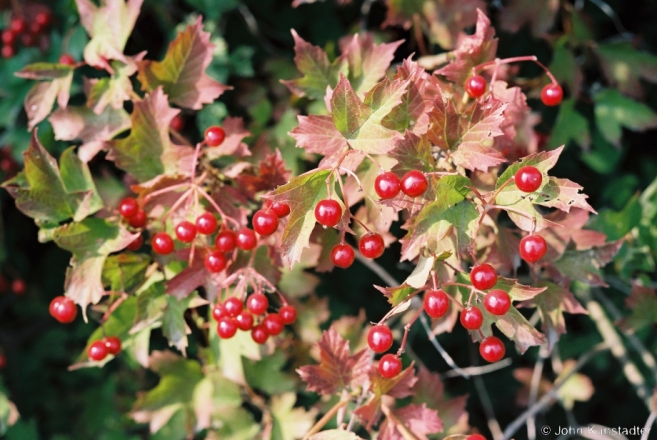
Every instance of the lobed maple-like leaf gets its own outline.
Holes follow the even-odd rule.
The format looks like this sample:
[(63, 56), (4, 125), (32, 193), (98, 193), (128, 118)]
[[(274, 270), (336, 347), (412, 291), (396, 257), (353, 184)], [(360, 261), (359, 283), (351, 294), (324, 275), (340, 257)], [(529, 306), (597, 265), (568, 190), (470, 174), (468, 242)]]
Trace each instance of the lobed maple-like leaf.
[(145, 51), (133, 57), (126, 57), (126, 62), (115, 60), (110, 63), (113, 72), (112, 76), (98, 79), (89, 79), (87, 85), (89, 89), (87, 100), (87, 106), (97, 114), (102, 114), (108, 104), (115, 109), (122, 109), (124, 101), (130, 100), (133, 89), (130, 78), (137, 70), (137, 63), (142, 60), (146, 53)]
[(577, 280), (592, 286), (607, 286), (602, 275), (602, 268), (611, 261), (625, 241), (622, 239), (617, 241), (608, 243), (604, 245), (584, 250), (571, 249), (564, 252), (559, 259), (553, 262), (553, 268), (564, 277), (569, 280)]
[(296, 140), (298, 148), (304, 148), (306, 152), (320, 154), (325, 156), (319, 167), (333, 166), (339, 157), (348, 147), (344, 137), (337, 129), (331, 116), (319, 115), (313, 115), (305, 116), (299, 115), (298, 120), (299, 124), (288, 134)]
[(621, 319), (618, 324), (622, 330), (629, 333), (633, 333), (647, 326), (652, 325), (657, 321), (657, 293), (654, 287), (644, 286), (636, 281), (632, 281), (632, 288), (630, 296), (626, 298), (625, 302), (627, 307), (631, 310), (631, 314)]
[(413, 395), (413, 387), (417, 381), (413, 363), (408, 368), (404, 369), (400, 374), (390, 379), (383, 378), (376, 368), (372, 367), (369, 372), (371, 397), (368, 402), (355, 410), (354, 413), (370, 426), (378, 420), (383, 396), (389, 396), (398, 399), (408, 397)]
[(127, 64), (127, 59), (123, 52), (128, 39), (139, 15), (143, 0), (100, 0), (100, 6), (96, 6), (91, 0), (75, 0), (77, 5), (81, 23), (91, 38), (84, 51), (84, 58), (86, 63), (95, 67), (112, 69), (107, 60), (119, 60)]
[(537, 38), (545, 35), (552, 27), (560, 5), (559, 0), (532, 1), (520, 0), (511, 0), (504, 7), (500, 17), (500, 27), (508, 32), (515, 33), (519, 31), (524, 25), (529, 25), (532, 31), (532, 35)]
[(435, 146), (448, 151), (454, 163), (472, 171), (479, 170), (486, 172), (488, 168), (497, 166), (507, 161), (494, 147), (494, 138), (504, 134), (500, 127), (504, 120), (503, 113), (508, 105), (500, 101), (490, 98), (483, 102), (475, 101), (471, 103), (462, 111), (458, 112), (452, 100), (441, 96), (435, 100), (433, 109), (429, 114), (431, 125), (427, 133), (429, 139)]
[(233, 88), (224, 85), (209, 77), (205, 72), (212, 61), (212, 53), (214, 45), (210, 43), (210, 33), (203, 31), (202, 20), (199, 16), (195, 23), (189, 26), (177, 36), (175, 40), (170, 44), (164, 59), (160, 62), (147, 60), (138, 62), (138, 78), (144, 91), (151, 92), (161, 87), (171, 102), (183, 107), (198, 110), (205, 104), (211, 103), (225, 91)]
[(574, 208), (568, 213), (561, 211), (556, 211), (545, 217), (555, 224), (555, 226), (550, 226), (538, 233), (546, 240), (548, 247), (544, 260), (549, 261), (553, 261), (557, 259), (569, 248), (573, 247), (578, 250), (585, 250), (605, 245), (606, 237), (603, 233), (597, 231), (583, 228), (589, 220), (590, 212), (584, 209)]
[(426, 434), (435, 434), (443, 431), (443, 423), (436, 410), (428, 409), (425, 404), (410, 404), (392, 411), (391, 415), (396, 420), (392, 421), (389, 416), (381, 423), (378, 440), (407, 440), (407, 435), (402, 434), (399, 430), (399, 424), (402, 425), (419, 440), (429, 440)]
[(388, 302), (394, 307), (402, 303), (417, 289), (404, 283), (400, 286), (390, 287), (383, 287), (374, 285), (374, 287), (382, 293), (388, 298)]
[(252, 198), (259, 192), (272, 190), (290, 181), (291, 172), (286, 168), (286, 164), (279, 149), (276, 149), (274, 153), (268, 154), (259, 164), (257, 170), (257, 174), (253, 174), (246, 172), (240, 173), (236, 178), (237, 185)]
[(149, 180), (161, 174), (179, 174), (188, 175), (191, 171), (191, 157), (193, 153), (192, 148), (173, 145), (169, 137), (169, 128), (170, 122), (180, 111), (169, 107), (168, 100), (162, 89), (159, 88), (142, 100), (134, 103), (134, 109), (131, 115), (131, 131), (128, 137), (108, 142), (109, 150), (108, 159), (113, 160), (117, 166), (132, 175), (141, 182)]
[(24, 106), (28, 119), (28, 131), (30, 131), (40, 122), (50, 114), (56, 101), (61, 109), (65, 109), (68, 103), (73, 76), (74, 67), (68, 65), (48, 63), (36, 63), (27, 66), (14, 74), (22, 78), (39, 80), (42, 81), (33, 86), (25, 97)]
[(466, 410), (467, 399), (467, 395), (460, 396), (447, 399), (444, 393), (444, 386), (439, 374), (434, 372), (430, 372), (426, 367), (420, 366), (417, 375), (418, 379), (413, 389), (415, 392), (412, 399), (414, 404), (426, 404), (428, 407), (437, 411), (443, 425), (445, 434), (455, 434), (468, 432), (468, 414)]
[(565, 319), (562, 313), (579, 314), (587, 314), (587, 312), (569, 290), (551, 282), (545, 281), (540, 281), (537, 286), (545, 288), (543, 292), (531, 299), (518, 304), (518, 308), (527, 307), (536, 308), (541, 319), (543, 332), (546, 336), (548, 350), (550, 351), (556, 343), (561, 335), (566, 333)]
[(302, 366), (296, 371), (307, 384), (307, 390), (316, 392), (323, 395), (331, 395), (348, 388), (353, 389), (365, 385), (368, 380), (368, 372), (371, 362), (367, 350), (362, 350), (351, 356), (348, 340), (343, 339), (335, 329), (332, 327), (323, 333), (318, 345), (320, 352), (320, 364)]
[(389, 156), (397, 160), (397, 164), (392, 169), (398, 176), (402, 176), (409, 171), (414, 170), (419, 170), (423, 172), (430, 172), (435, 170), (435, 160), (432, 155), (431, 144), (426, 136), (417, 136), (410, 131), (406, 131), (403, 138), (397, 141), (394, 148), (388, 152)]

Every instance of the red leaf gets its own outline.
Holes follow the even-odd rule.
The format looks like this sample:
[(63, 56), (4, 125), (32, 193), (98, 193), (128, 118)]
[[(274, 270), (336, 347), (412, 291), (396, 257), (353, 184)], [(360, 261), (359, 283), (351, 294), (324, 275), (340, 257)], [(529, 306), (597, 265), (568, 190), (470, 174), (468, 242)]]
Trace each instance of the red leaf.
[(389, 417), (381, 424), (379, 440), (404, 440), (407, 438), (398, 431), (398, 425), (403, 424), (418, 440), (428, 440), (427, 434), (435, 434), (443, 431), (443, 423), (436, 410), (428, 409), (425, 404), (418, 405), (410, 404), (402, 408), (392, 411), (395, 420), (391, 421)]
[(257, 192), (272, 190), (288, 182), (291, 174), (286, 168), (285, 162), (280, 152), (277, 148), (274, 153), (268, 154), (262, 162), (260, 162), (257, 175), (244, 173), (237, 176), (236, 180), (238, 187), (245, 191), (252, 199)]
[(404, 40), (389, 43), (375, 44), (372, 32), (361, 35), (356, 34), (340, 40), (340, 47), (342, 54), (339, 59), (345, 60), (348, 66), (348, 78), (351, 85), (359, 94), (370, 91), (385, 75), (388, 68), (394, 57), (395, 51)]
[(514, 33), (518, 32), (523, 26), (530, 25), (534, 37), (542, 37), (552, 28), (556, 14), (559, 10), (560, 2), (557, 0), (537, 1), (515, 0), (510, 0), (508, 4), (504, 6), (503, 13), (499, 15), (501, 28), (509, 32)]
[(652, 325), (657, 321), (657, 293), (653, 287), (649, 287), (643, 286), (636, 281), (633, 281), (631, 294), (625, 301), (627, 307), (631, 310), (631, 314), (621, 319), (618, 324), (623, 330), (629, 333), (633, 333), (647, 326)]
[(556, 211), (547, 216), (548, 219), (556, 224), (556, 226), (550, 226), (538, 233), (544, 237), (548, 245), (548, 250), (544, 258), (547, 261), (553, 261), (559, 258), (566, 250), (569, 245), (574, 244), (576, 250), (584, 250), (604, 245), (606, 240), (605, 234), (597, 231), (583, 229), (589, 218), (589, 211), (583, 209), (573, 208), (568, 215), (562, 211)]
[(346, 151), (348, 147), (346, 140), (336, 128), (331, 117), (322, 115), (311, 115), (307, 116), (298, 116), (299, 125), (292, 130), (290, 134), (297, 142), (297, 147), (303, 148), (309, 153), (316, 153), (326, 156), (319, 167), (332, 166), (342, 152)]
[(420, 366), (418, 373), (418, 380), (414, 387), (415, 394), (413, 397), (413, 403), (418, 404), (422, 403), (437, 411), (443, 423), (447, 428), (447, 434), (454, 434), (467, 432), (468, 426), (468, 414), (466, 411), (467, 395), (446, 399), (444, 392), (444, 387), (439, 374), (430, 372), (427, 368)]

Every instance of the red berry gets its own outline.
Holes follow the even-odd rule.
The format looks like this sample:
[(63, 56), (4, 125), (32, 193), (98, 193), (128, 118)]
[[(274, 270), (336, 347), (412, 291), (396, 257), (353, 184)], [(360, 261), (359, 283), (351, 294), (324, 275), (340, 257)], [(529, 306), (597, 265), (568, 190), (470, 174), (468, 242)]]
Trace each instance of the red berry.
[(15, 56), (16, 52), (14, 46), (10, 45), (3, 45), (1, 50), (1, 54), (4, 59), (9, 59)]
[(402, 364), (400, 359), (396, 355), (390, 354), (385, 354), (380, 360), (378, 366), (378, 370), (382, 377), (389, 379), (396, 377), (400, 373), (402, 368)]
[(479, 351), (482, 358), (488, 362), (496, 362), (500, 360), (504, 357), (505, 353), (505, 347), (502, 341), (498, 338), (494, 336), (489, 336), (482, 340), (479, 347)]
[(393, 336), (391, 331), (389, 327), (385, 325), (380, 324), (374, 326), (369, 330), (368, 335), (368, 345), (374, 352), (378, 353), (382, 353), (388, 350), (392, 346), (393, 342)]
[(359, 241), (359, 249), (362, 255), (367, 258), (374, 259), (380, 257), (383, 253), (385, 249), (385, 244), (383, 238), (379, 234), (370, 232), (363, 236)]
[(13, 18), (10, 22), (10, 27), (9, 25), (10, 30), (16, 34), (20, 34), (25, 31), (26, 27), (26, 22), (23, 18), (17, 17)]
[(534, 192), (541, 186), (542, 182), (542, 175), (540, 171), (536, 168), (532, 166), (525, 166), (518, 169), (514, 177), (514, 180), (516, 185), (519, 190), (528, 193)]
[(417, 170), (411, 170), (404, 175), (401, 181), (401, 191), (405, 194), (410, 197), (418, 197), (424, 194), (428, 187), (428, 182), (426, 176), (421, 172)]
[(254, 323), (254, 319), (252, 314), (245, 310), (235, 317), (235, 321), (237, 326), (240, 330), (247, 331), (252, 329)]
[(265, 316), (262, 322), (265, 329), (270, 336), (276, 336), (282, 332), (284, 327), (283, 321), (279, 315), (275, 313), (270, 313)]
[(134, 228), (141, 228), (145, 226), (147, 221), (147, 217), (145, 211), (141, 209), (139, 209), (137, 213), (132, 217), (128, 219), (129, 224)]
[(333, 264), (337, 266), (342, 268), (346, 268), (351, 266), (355, 258), (355, 254), (353, 249), (349, 244), (341, 243), (334, 246), (331, 252), (331, 260)]
[(139, 205), (136, 199), (131, 197), (127, 197), (122, 200), (119, 204), (118, 210), (121, 215), (125, 218), (130, 218), (136, 215), (139, 210)]
[(207, 253), (204, 259), (204, 264), (207, 270), (212, 273), (218, 273), (225, 269), (227, 265), (227, 260), (223, 253), (217, 251), (213, 251)]
[(228, 339), (232, 338), (235, 334), (237, 330), (237, 322), (231, 317), (225, 316), (220, 318), (218, 322), (217, 328), (217, 332), (220, 338), (224, 339)]
[(212, 214), (208, 212), (205, 212), (197, 217), (195, 224), (198, 233), (205, 235), (211, 235), (217, 230), (218, 224), (216, 217)]
[(182, 130), (184, 126), (184, 121), (183, 117), (179, 114), (178, 114), (171, 120), (169, 125), (171, 129), (178, 132)]
[(468, 436), (467, 436), (465, 440), (486, 440), (486, 439), (483, 435), (477, 434), (472, 434)]
[(291, 211), (290, 207), (288, 204), (280, 202), (275, 202), (271, 204), (270, 208), (278, 217), (279, 218), (283, 218), (289, 215)]
[(233, 251), (236, 246), (236, 237), (234, 232), (230, 230), (224, 230), (219, 232), (216, 238), (215, 243), (218, 250), (222, 252), (229, 252)]
[(340, 205), (336, 200), (330, 199), (326, 199), (319, 201), (314, 210), (317, 222), (324, 226), (332, 227), (338, 224), (342, 215), (342, 209)]
[(264, 344), (267, 340), (269, 336), (263, 324), (260, 324), (253, 327), (251, 335), (252, 335), (252, 339), (258, 344)]
[(276, 213), (270, 210), (258, 210), (254, 215), (252, 220), (253, 228), (259, 235), (264, 236), (270, 236), (277, 231), (279, 222), (279, 218)]
[(391, 199), (398, 195), (401, 188), (401, 182), (398, 176), (392, 172), (385, 172), (378, 175), (375, 180), (374, 187), (376, 192), (381, 199)]
[(24, 280), (20, 279), (16, 279), (12, 281), (11, 285), (11, 289), (13, 293), (17, 295), (21, 295), (25, 293), (26, 289), (26, 284)]
[(103, 341), (107, 350), (109, 354), (116, 356), (121, 352), (122, 344), (121, 340), (115, 336), (104, 337)]
[(91, 360), (96, 361), (101, 361), (107, 357), (108, 353), (108, 349), (103, 341), (98, 340), (93, 342), (89, 347), (87, 351), (88, 356)]
[(58, 296), (52, 300), (49, 307), (49, 311), (52, 317), (61, 323), (67, 324), (72, 322), (75, 318), (77, 314), (77, 309), (75, 304), (70, 298), (63, 296)]
[(547, 244), (544, 238), (539, 235), (529, 235), (521, 239), (519, 249), (520, 256), (529, 263), (534, 263), (541, 259), (547, 253)]
[(479, 98), (485, 93), (486, 89), (486, 80), (480, 75), (473, 75), (466, 79), (464, 86), (466, 93), (472, 98)]
[(563, 90), (559, 84), (548, 84), (541, 90), (541, 99), (544, 105), (549, 106), (554, 106), (558, 105), (562, 102), (563, 94)]
[(473, 286), (474, 287), (479, 290), (486, 290), (494, 287), (497, 282), (497, 275), (495, 269), (489, 264), (485, 263), (480, 265), (475, 266), (471, 271), (470, 276), (470, 280)]
[(189, 243), (193, 241), (196, 236), (197, 232), (195, 225), (188, 221), (184, 221), (180, 223), (175, 227), (175, 232), (177, 239), (181, 242), (185, 243)]
[(225, 131), (221, 127), (217, 126), (212, 126), (207, 128), (205, 132), (204, 137), (205, 143), (209, 146), (214, 147), (218, 146), (224, 142), (225, 136)]
[(41, 33), (45, 28), (44, 26), (36, 22), (32, 22), (29, 27), (29, 30), (30, 34), (35, 35), (37, 35)]
[(460, 317), (460, 321), (464, 328), (471, 330), (477, 330), (482, 326), (483, 322), (483, 316), (481, 311), (476, 307), (472, 306), (468, 306), (461, 312)]
[(256, 247), (257, 241), (256, 235), (253, 230), (246, 228), (242, 228), (237, 232), (236, 239), (236, 246), (241, 249), (246, 251), (251, 250)]
[(5, 29), (7, 30), (2, 31), (1, 38), (1, 40), (4, 45), (8, 45), (10, 46), (14, 44), (16, 36), (16, 34), (9, 29)]
[(52, 15), (50, 12), (46, 11), (43, 11), (39, 12), (35, 15), (34, 22), (38, 24), (43, 27), (47, 26), (49, 25), (51, 21)]
[(213, 306), (212, 310), (212, 314), (213, 318), (217, 321), (218, 321), (223, 317), (228, 315), (225, 313), (223, 305), (221, 303), (217, 303)]
[(153, 237), (152, 242), (152, 247), (154, 252), (161, 255), (166, 255), (174, 251), (174, 243), (172, 238), (168, 234), (163, 232), (159, 232)]
[(261, 293), (254, 293), (247, 298), (246, 303), (247, 308), (252, 314), (256, 315), (260, 315), (264, 314), (267, 310), (269, 305), (267, 297)]
[(224, 310), (229, 317), (235, 317), (241, 313), (243, 309), (243, 304), (241, 300), (236, 297), (230, 297), (223, 303)]
[(280, 308), (278, 313), (282, 321), (286, 325), (290, 325), (296, 321), (297, 314), (296, 310), (293, 306), (289, 305), (285, 305)]
[(511, 300), (509, 296), (505, 291), (497, 289), (493, 289), (487, 293), (484, 297), (483, 303), (487, 311), (494, 315), (499, 316), (503, 315), (510, 309), (511, 305)]
[(25, 33), (21, 35), (21, 40), (24, 46), (31, 47), (36, 44), (36, 38), (31, 34), (29, 34)]
[(6, 367), (7, 361), (6, 357), (4, 354), (0, 353), (0, 370), (4, 369)]
[(443, 316), (448, 311), (449, 307), (449, 300), (448, 296), (444, 290), (440, 289), (438, 290), (431, 290), (427, 291), (424, 297), (423, 306), (424, 310), (430, 317), (435, 318), (439, 318)]
[(142, 234), (139, 234), (127, 247), (127, 249), (131, 251), (137, 251), (142, 247), (144, 239)]

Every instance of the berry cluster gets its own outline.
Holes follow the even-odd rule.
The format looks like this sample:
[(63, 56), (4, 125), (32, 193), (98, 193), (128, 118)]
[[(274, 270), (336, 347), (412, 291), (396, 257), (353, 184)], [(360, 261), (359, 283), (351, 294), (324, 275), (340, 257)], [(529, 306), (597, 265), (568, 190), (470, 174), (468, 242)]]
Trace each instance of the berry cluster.
[(105, 359), (109, 355), (117, 356), (121, 352), (122, 346), (121, 340), (117, 337), (113, 336), (105, 337), (101, 340), (94, 341), (88, 348), (87, 353), (90, 360), (99, 362)]
[(30, 17), (24, 14), (14, 16), (10, 21), (9, 27), (3, 30), (1, 34), (2, 43), (1, 54), (3, 58), (8, 59), (16, 55), (16, 44), (20, 41), (24, 46), (29, 47), (35, 46), (39, 40), (44, 34), (52, 20), (52, 15), (50, 11), (46, 6), (43, 6)]
[[(378, 324), (369, 329), (368, 335), (367, 337), (368, 345), (375, 353), (383, 353), (387, 351), (392, 347), (393, 341), (393, 336), (389, 327), (383, 324)], [(396, 376), (401, 372), (402, 364), (398, 354), (386, 353), (388, 354), (383, 355), (378, 364), (378, 370), (382, 377), (387, 378), (392, 378)]]
[(217, 322), (217, 332), (220, 338), (225, 339), (233, 338), (238, 329), (245, 331), (251, 331), (251, 335), (254, 341), (259, 344), (264, 344), (270, 336), (277, 336), (283, 331), (284, 325), (289, 325), (295, 322), (297, 314), (295, 308), (288, 304), (284, 304), (277, 313), (267, 313), (270, 303), (264, 294), (256, 292), (246, 298), (246, 310), (244, 310), (244, 303), (238, 297), (230, 297), (222, 303), (216, 303), (212, 310), (212, 316)]

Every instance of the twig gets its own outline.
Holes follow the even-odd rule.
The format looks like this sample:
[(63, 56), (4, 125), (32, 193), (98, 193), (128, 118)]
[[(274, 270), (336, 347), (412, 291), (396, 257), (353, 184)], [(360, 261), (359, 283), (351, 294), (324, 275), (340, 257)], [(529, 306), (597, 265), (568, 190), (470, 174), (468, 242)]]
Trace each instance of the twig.
[(582, 355), (580, 357), (573, 369), (571, 370), (556, 383), (551, 391), (545, 394), (542, 398), (516, 418), (503, 432), (502, 440), (510, 440), (516, 432), (528, 418), (539, 412), (548, 406), (554, 398), (556, 398), (560, 389), (569, 378), (577, 372), (596, 354), (610, 348), (606, 341), (596, 345)]
[(303, 438), (303, 440), (307, 440), (313, 435), (320, 431), (335, 415), (340, 409), (349, 403), (350, 399), (342, 399), (335, 404), (321, 419), (316, 422), (306, 434)]
[[(460, 369), (463, 372), (471, 376), (483, 375), (491, 372), (499, 370), (508, 366), (512, 364), (511, 358), (506, 358), (498, 362), (487, 365), (482, 366), (478, 366), (468, 367)], [(441, 374), (441, 378), (446, 378), (463, 377), (457, 372), (452, 370), (445, 373)]]
[(632, 34), (626, 29), (615, 12), (610, 6), (610, 5), (600, 0), (589, 0), (596, 6), (605, 14), (611, 19), (616, 29), (619, 34), (624, 37), (627, 37)]
[(640, 440), (648, 440), (648, 436), (652, 426), (657, 418), (657, 412), (653, 411), (652, 411), (649, 416), (644, 427), (643, 432), (643, 433)]
[(381, 409), (385, 416), (389, 419), (391, 423), (394, 423), (397, 429), (405, 440), (418, 440), (416, 436), (410, 431), (408, 429), (390, 410), (385, 404), (381, 405)]
[[(500, 440), (502, 437), (502, 430), (496, 418), (492, 402), (485, 386), (483, 379), (479, 376), (474, 376), (473, 379), (478, 394), (486, 417), (489, 430), (490, 430), (494, 440)], [(473, 351), (471, 348), (470, 352), (472, 360), (474, 358)]]
[[(539, 356), (536, 362), (531, 381), (528, 406), (530, 407), (536, 403), (537, 396), (544, 365), (544, 361), (548, 354), (546, 346), (544, 344), (539, 351)], [(533, 415), (527, 419), (528, 439), (531, 440), (536, 440), (536, 428), (534, 415)]]

